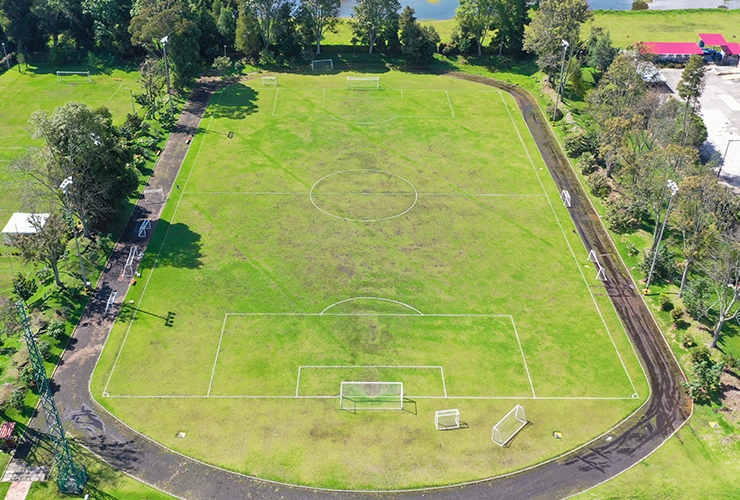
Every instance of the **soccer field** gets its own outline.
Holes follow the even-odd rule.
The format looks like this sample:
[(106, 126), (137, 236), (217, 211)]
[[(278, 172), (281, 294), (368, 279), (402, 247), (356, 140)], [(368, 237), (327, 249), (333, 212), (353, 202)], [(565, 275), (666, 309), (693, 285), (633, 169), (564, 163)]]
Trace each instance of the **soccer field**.
[[(380, 74), (380, 89), (347, 90), (345, 74), (317, 76), (277, 75), (278, 86), (262, 86), (259, 78), (231, 85), (213, 98), (139, 270), (144, 274), (132, 289), (101, 358), (91, 387), (98, 401), (124, 421), (173, 449), (216, 465), (274, 480), (332, 488), (404, 488), (453, 483), (488, 477), (530, 465), (576, 447), (608, 429), (641, 404), (648, 392), (644, 375), (553, 184), (511, 96), (494, 89), (445, 77), (388, 72)], [(341, 411), (339, 394), (341, 382), (402, 382), (404, 411)], [(518, 403), (525, 408), (530, 423), (503, 449), (491, 441), (491, 427)], [(441, 432), (434, 429), (434, 411), (459, 408), (463, 429)]]

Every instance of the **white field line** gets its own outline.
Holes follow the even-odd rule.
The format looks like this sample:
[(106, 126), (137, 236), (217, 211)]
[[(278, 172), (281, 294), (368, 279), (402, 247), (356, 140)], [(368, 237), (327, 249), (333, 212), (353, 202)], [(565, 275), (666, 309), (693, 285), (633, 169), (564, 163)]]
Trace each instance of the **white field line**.
[[(546, 195), (540, 194), (495, 193), (423, 193), (419, 192), (418, 197), (543, 197)], [(236, 191), (189, 191), (185, 194), (212, 195), (265, 195), (288, 196), (309, 196), (310, 192), (289, 192), (267, 191), (254, 192)], [(372, 196), (413, 196), (413, 193), (407, 192), (401, 192), (397, 193), (368, 193)], [(355, 192), (322, 192), (318, 195), (360, 195), (367, 196), (367, 193)]]
[(513, 316), (509, 316), (517, 341), (522, 358), (525, 369), (532, 393), (533, 398), (536, 398), (535, 390), (534, 389), (532, 379), (529, 371), (524, 353), (518, 332), (514, 320)]
[(588, 281), (570, 243), (550, 197), (548, 195), (543, 182), (536, 168), (531, 155), (524, 141), (521, 133), (515, 122), (508, 105), (505, 100), (502, 92), (499, 91), (503, 103), (529, 160), (533, 170), (547, 199), (555, 219), (560, 229), (564, 239), (585, 284), (596, 310), (611, 341), (620, 362), (633, 390), (633, 394), (638, 394), (637, 390), (609, 328), (594, 296)]
[[(108, 388), (114, 372), (121, 355), (126, 342), (129, 335), (138, 310), (142, 302), (149, 284), (153, 275), (157, 262), (165, 243), (172, 224), (170, 223), (166, 231), (144, 286), (131, 318), (122, 342), (117, 354), (104, 388), (103, 391), (104, 396), (108, 394)], [(172, 215), (170, 221), (174, 221), (176, 215), (182, 200), (183, 194), (191, 176), (205, 140), (205, 136), (199, 146), (198, 150), (194, 159), (180, 195)], [(206, 131), (206, 135), (213, 121), (213, 116), (211, 116)], [(220, 92), (217, 104), (220, 103), (223, 91)]]
[(272, 116), (280, 116), (275, 114), (277, 103), (278, 102), (279, 88), (276, 88), (276, 90), (273, 108), (272, 111)]
[(453, 109), (449, 94), (447, 90), (445, 90), (445, 95), (446, 95), (449, 106), (451, 113), (451, 118), (455, 118), (454, 110)]
[(214, 378), (216, 369), (217, 362), (219, 355), (225, 328), (228, 316), (227, 313), (224, 318), (217, 348), (217, 351), (214, 359), (214, 363), (212, 368), (212, 372), (209, 383), (207, 395), (210, 396)]
[[(447, 397), (446, 385), (445, 384), (443, 366), (407, 365), (302, 365), (298, 367), (295, 397), (298, 398), (312, 398), (316, 397), (320, 398), (337, 397), (339, 396), (300, 396), (299, 391), (300, 381), (302, 369), (365, 369), (370, 368), (393, 369), (430, 369), (434, 370), (439, 369), (441, 374), (441, 379), (444, 397)], [(420, 396), (412, 396), (416, 398)]]
[(123, 86), (123, 84), (120, 84), (118, 87), (108, 99), (106, 102), (110, 102), (117, 93)]
[(340, 304), (352, 301), (361, 300), (374, 300), (383, 302), (387, 302), (402, 306), (415, 311), (418, 315), (423, 316), (423, 313), (417, 309), (403, 302), (391, 299), (375, 297), (367, 296), (363, 296), (359, 297), (355, 297), (342, 300), (334, 303), (325, 308), (319, 315), (323, 315), (330, 309)]
[[(622, 401), (635, 400), (631, 397), (589, 397), (567, 396), (548, 396), (544, 397), (522, 396), (429, 396), (404, 394), (405, 397), (417, 399), (426, 399), (433, 400), (437, 399), (456, 400), (535, 400), (540, 401), (544, 400), (553, 401)], [(113, 395), (107, 394), (103, 397), (111, 399), (308, 399), (339, 399), (339, 396), (304, 396), (282, 395), (167, 395)]]
[(28, 82), (27, 82), (23, 84), (16, 90), (17, 91), (10, 96), (11, 101), (27, 84), (28, 86)]
[(442, 381), (444, 398), (446, 398), (448, 397), (446, 388), (446, 384), (444, 375), (444, 371), (442, 366), (439, 366), (441, 377)]

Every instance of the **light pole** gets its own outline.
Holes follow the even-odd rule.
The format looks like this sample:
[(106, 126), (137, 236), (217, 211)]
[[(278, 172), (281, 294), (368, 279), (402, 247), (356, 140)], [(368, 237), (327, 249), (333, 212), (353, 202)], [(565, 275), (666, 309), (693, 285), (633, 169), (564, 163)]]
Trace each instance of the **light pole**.
[(722, 168), (726, 160), (726, 157), (731, 143), (734, 142), (740, 142), (740, 139), (729, 139), (727, 143), (727, 145), (723, 155), (721, 163), (719, 166), (717, 174), (717, 178), (719, 178), (722, 170)]
[(2, 45), (5, 58), (8, 70), (10, 68), (10, 64), (7, 54), (6, 46), (4, 42), (2, 42)]
[(224, 57), (227, 57), (227, 53), (226, 49), (227, 47), (225, 44), (224, 47)]
[[(79, 258), (82, 278), (85, 288), (89, 288), (90, 284), (87, 279), (85, 271), (84, 266), (83, 260), (81, 255), (79, 243), (77, 235), (76, 228), (73, 227), (73, 233), (75, 240), (77, 253)], [(71, 175), (63, 180), (59, 187), (65, 195), (67, 203), (67, 209), (69, 217), (73, 220), (70, 203), (68, 191), (69, 186), (73, 184), (73, 180)]]
[(654, 253), (645, 288), (644, 293), (646, 296), (649, 292), (649, 288), (652, 278), (654, 269), (656, 262), (660, 244), (666, 224), (670, 211), (673, 198), (678, 192), (678, 186), (673, 180), (667, 180), (667, 186), (671, 191), (671, 195), (667, 207), (665, 216), (660, 230), (658, 236), (658, 240), (655, 246)]
[(556, 121), (557, 113), (560, 99), (560, 95), (562, 91), (562, 86), (564, 65), (566, 54), (569, 44), (566, 40), (561, 40), (561, 44), (563, 48), (563, 52), (561, 60), (561, 64), (560, 79), (557, 90), (556, 94), (556, 101), (553, 116), (553, 122)]
[(131, 97), (132, 113), (135, 114), (136, 114), (135, 106), (134, 101), (134, 97), (131, 89), (127, 87), (125, 89), (129, 91)]
[(161, 39), (161, 43), (163, 44), (163, 49), (164, 55), (166, 76), (167, 80), (167, 84), (171, 116), (174, 116), (174, 112), (173, 107), (170, 81), (170, 78), (168, 66), (168, 60), (167, 55), (166, 46), (168, 42), (168, 36), (166, 36)]

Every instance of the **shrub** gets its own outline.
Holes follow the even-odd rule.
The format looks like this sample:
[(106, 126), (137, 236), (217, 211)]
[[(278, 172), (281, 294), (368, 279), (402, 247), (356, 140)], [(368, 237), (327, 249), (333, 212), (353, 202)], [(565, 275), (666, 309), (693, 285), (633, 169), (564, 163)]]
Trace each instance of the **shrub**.
[(18, 411), (22, 411), (25, 406), (25, 400), (27, 392), (27, 388), (23, 387), (19, 387), (14, 389), (11, 393), (9, 400), (9, 405)]
[(660, 310), (665, 311), (669, 311), (673, 310), (674, 306), (669, 296), (665, 295), (666, 294), (661, 294), (659, 297)]
[(740, 369), (740, 358), (730, 353), (725, 353), (727, 354), (723, 354), (721, 360), (729, 369), (736, 370)]
[(27, 302), (36, 292), (38, 288), (38, 285), (35, 278), (23, 276), (23, 273), (19, 273), (13, 281), (13, 291), (16, 296), (25, 302)]
[(47, 341), (41, 340), (43, 341), (39, 341), (37, 345), (39, 353), (44, 360), (48, 360), (50, 358), (51, 354), (51, 346), (49, 342)]
[(32, 365), (28, 363), (21, 371), (19, 375), (19, 379), (27, 386), (35, 386), (35, 377)]
[(47, 328), (47, 332), (52, 339), (58, 340), (63, 337), (66, 333), (66, 328), (64, 322), (57, 319), (52, 319), (49, 323)]
[(721, 386), (720, 381), (720, 377), (725, 365), (723, 362), (717, 362), (712, 359), (709, 351), (704, 345), (691, 352), (692, 368), (694, 379), (687, 383), (682, 384), (688, 389), (690, 397), (696, 402), (701, 404), (710, 402), (718, 397)]
[(605, 217), (611, 229), (620, 234), (628, 232), (635, 227), (637, 221), (633, 214), (630, 206), (622, 200), (611, 202), (607, 202), (606, 207), (607, 211)]
[(711, 361), (711, 353), (708, 348), (704, 344), (697, 349), (691, 352), (690, 358), (692, 364), (694, 364)]
[(598, 144), (594, 135), (594, 134), (588, 131), (579, 130), (565, 137), (564, 142), (564, 147), (569, 157), (578, 158), (585, 153), (590, 153), (593, 155), (598, 151)]
[(639, 254), (639, 250), (634, 243), (630, 242), (627, 242), (626, 245), (627, 252), (629, 256), (633, 257)]
[(549, 106), (546, 109), (546, 115), (548, 119), (550, 119), (554, 116), (554, 121), (560, 121), (564, 116), (559, 106), (556, 113), (554, 104)]
[(581, 154), (578, 164), (581, 173), (586, 176), (598, 170), (599, 165), (593, 153), (585, 152)]
[(607, 179), (601, 172), (595, 172), (590, 175), (586, 178), (587, 183), (590, 188), (592, 193), (599, 198), (605, 198), (611, 193), (611, 188)]
[(687, 311), (694, 319), (700, 319), (706, 315), (711, 303), (711, 288), (707, 279), (702, 277), (689, 281), (685, 288), (682, 298)]
[(148, 131), (149, 125), (143, 119), (136, 114), (128, 113), (125, 121), (119, 128), (119, 132), (125, 137), (129, 140), (133, 139), (145, 125)]
[(682, 337), (681, 342), (684, 348), (691, 348), (696, 346), (697, 345), (694, 338), (690, 333), (687, 333)]
[(35, 274), (38, 280), (43, 284), (47, 284), (52, 279), (53, 275), (52, 270), (46, 267), (44, 267), (36, 270)]
[(671, 316), (673, 320), (674, 324), (679, 324), (682, 320), (684, 312), (683, 308), (678, 307), (674, 307), (671, 311)]
[(226, 56), (220, 56), (215, 58), (212, 67), (221, 73), (225, 73), (230, 70), (232, 66), (232, 62), (230, 58)]

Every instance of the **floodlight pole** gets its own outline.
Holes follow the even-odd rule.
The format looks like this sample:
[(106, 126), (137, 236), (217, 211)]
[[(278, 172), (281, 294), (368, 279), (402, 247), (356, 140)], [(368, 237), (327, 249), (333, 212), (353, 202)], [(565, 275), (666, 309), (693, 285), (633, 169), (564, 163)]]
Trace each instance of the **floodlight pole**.
[(10, 64), (9, 60), (7, 56), (7, 52), (5, 42), (2, 42), (2, 45), (5, 58), (8, 70), (10, 68)]
[(644, 291), (646, 296), (649, 292), (649, 288), (652, 278), (656, 262), (660, 244), (667, 221), (670, 211), (673, 198), (678, 192), (678, 186), (673, 180), (667, 180), (667, 186), (671, 191), (671, 195), (669, 199), (665, 216), (660, 230), (658, 234), (658, 240), (655, 246), (652, 262)]
[(227, 50), (226, 52), (227, 47), (228, 46), (224, 45), (224, 57), (227, 57)]
[[(81, 273), (82, 278), (85, 288), (89, 288), (90, 284), (87, 279), (85, 271), (84, 264), (81, 254), (76, 228), (73, 227), (73, 234), (75, 239), (76, 247), (77, 252), (80, 263)], [(68, 191), (69, 186), (73, 184), (73, 180), (71, 176), (65, 178), (61, 184), (60, 188), (65, 195), (67, 203), (67, 210), (69, 217), (73, 220), (71, 208)]]
[(560, 95), (562, 91), (562, 85), (564, 66), (566, 54), (569, 44), (566, 40), (561, 40), (561, 44), (563, 48), (563, 52), (561, 60), (561, 64), (560, 79), (556, 93), (556, 101), (554, 110), (553, 115), (553, 122), (556, 122), (557, 113), (560, 99)]
[(134, 99), (134, 97), (131, 89), (127, 87), (125, 89), (129, 91), (131, 97), (132, 113), (135, 114), (136, 114)]
[(167, 55), (166, 46), (168, 42), (168, 36), (164, 36), (161, 40), (163, 47), (167, 84), (168, 91), (169, 101), (171, 116), (174, 116), (174, 112), (173, 108), (171, 88), (170, 80), (170, 76), (168, 66), (168, 60)]
[(720, 163), (719, 168), (717, 174), (717, 178), (719, 178), (722, 170), (723, 165), (724, 165), (729, 148), (731, 143), (734, 142), (740, 142), (740, 139), (729, 139), (727, 143), (726, 148), (723, 155), (721, 165)]

